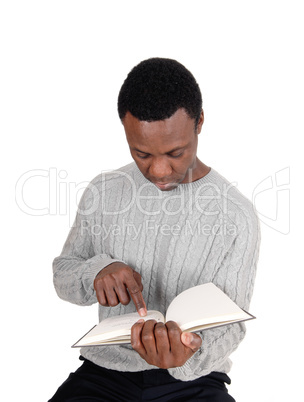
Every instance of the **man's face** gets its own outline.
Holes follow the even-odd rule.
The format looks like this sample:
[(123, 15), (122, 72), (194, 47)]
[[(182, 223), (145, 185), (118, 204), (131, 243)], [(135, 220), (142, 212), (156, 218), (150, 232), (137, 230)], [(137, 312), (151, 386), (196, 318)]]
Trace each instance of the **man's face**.
[(131, 154), (138, 167), (144, 176), (158, 187), (161, 191), (168, 191), (173, 189), (181, 183), (186, 183), (195, 181), (203, 176), (201, 163), (196, 157), (198, 137), (204, 120), (203, 111), (196, 129), (195, 127), (195, 120), (190, 118), (184, 109), (179, 109), (169, 118), (164, 120), (149, 122), (137, 120), (129, 111), (123, 119), (124, 127)]

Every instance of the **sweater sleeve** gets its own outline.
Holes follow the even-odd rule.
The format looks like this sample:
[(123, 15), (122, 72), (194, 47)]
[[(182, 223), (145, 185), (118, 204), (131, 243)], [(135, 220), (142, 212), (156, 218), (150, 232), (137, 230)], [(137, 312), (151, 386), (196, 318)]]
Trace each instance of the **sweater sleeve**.
[(97, 186), (96, 187), (92, 181), (85, 190), (83, 195), (80, 201), (75, 221), (70, 231), (60, 255), (53, 260), (53, 279), (55, 288), (58, 295), (62, 299), (78, 305), (90, 305), (98, 301), (97, 299), (93, 284), (96, 276), (104, 267), (114, 262), (119, 261), (106, 254), (96, 254), (94, 250), (94, 241), (93, 243), (95, 214), (99, 207), (100, 195)]
[[(225, 255), (221, 262), (213, 281), (220, 288), (234, 301), (243, 309), (248, 310), (252, 294), (259, 251), (260, 238), (259, 221), (253, 212), (247, 222), (239, 232), (230, 248)], [(238, 346), (245, 336), (246, 328), (244, 323), (237, 323), (199, 332), (202, 339), (202, 346), (183, 366), (175, 368), (169, 369), (170, 374), (177, 379), (185, 381), (194, 379), (206, 375), (215, 370), (219, 371), (220, 366), (224, 372), (229, 371), (231, 365), (228, 357)]]

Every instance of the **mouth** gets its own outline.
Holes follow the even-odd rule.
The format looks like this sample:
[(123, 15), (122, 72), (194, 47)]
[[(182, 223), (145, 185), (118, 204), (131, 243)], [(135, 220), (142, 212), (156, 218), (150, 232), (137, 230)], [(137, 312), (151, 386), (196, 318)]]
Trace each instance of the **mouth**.
[(174, 188), (175, 187), (177, 187), (173, 184), (175, 183), (167, 182), (169, 183), (157, 182), (153, 182), (153, 184), (161, 190), (163, 191), (168, 190), (170, 190)]

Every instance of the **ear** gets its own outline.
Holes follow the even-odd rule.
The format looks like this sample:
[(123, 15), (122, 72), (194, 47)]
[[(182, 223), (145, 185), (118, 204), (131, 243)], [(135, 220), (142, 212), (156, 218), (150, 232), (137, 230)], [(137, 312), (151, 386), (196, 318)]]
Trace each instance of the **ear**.
[(202, 109), (199, 121), (197, 125), (196, 132), (196, 134), (200, 134), (202, 127), (202, 126), (204, 122), (204, 113), (203, 109)]

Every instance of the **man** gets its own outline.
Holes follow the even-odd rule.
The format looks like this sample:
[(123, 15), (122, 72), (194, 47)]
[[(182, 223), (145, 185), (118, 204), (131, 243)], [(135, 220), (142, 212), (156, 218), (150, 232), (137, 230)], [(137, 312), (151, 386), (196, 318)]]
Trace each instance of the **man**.
[(161, 324), (151, 320), (143, 321), (147, 308), (164, 312), (174, 297), (186, 289), (202, 283), (213, 282), (242, 308), (247, 309), (252, 295), (259, 245), (259, 233), (258, 222), (250, 202), (213, 169), (201, 162), (197, 156), (198, 135), (201, 131), (204, 119), (200, 89), (191, 73), (175, 60), (155, 58), (143, 61), (130, 72), (121, 89), (118, 100), (118, 110), (134, 162), (114, 172), (98, 175), (84, 192), (76, 219), (60, 255), (53, 262), (55, 288), (61, 298), (80, 305), (89, 305), (99, 301), (99, 320), (113, 315), (131, 312), (137, 309), (140, 318), (132, 328), (131, 345), (94, 346), (80, 349), (83, 364), (58, 390), (51, 401), (192, 401), (233, 401), (225, 386), (230, 380), (227, 374), (231, 365), (229, 357), (246, 334), (243, 322), (193, 334), (182, 333), (176, 323)]

